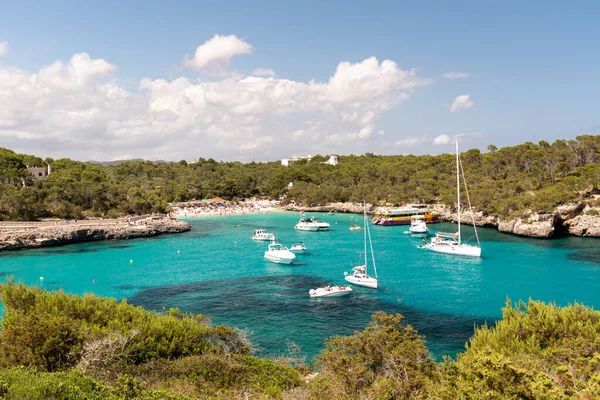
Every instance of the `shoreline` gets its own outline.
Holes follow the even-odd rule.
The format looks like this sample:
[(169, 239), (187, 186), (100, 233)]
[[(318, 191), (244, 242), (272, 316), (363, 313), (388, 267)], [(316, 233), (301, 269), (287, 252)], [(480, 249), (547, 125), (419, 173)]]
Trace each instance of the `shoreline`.
[(95, 220), (56, 220), (36, 222), (0, 221), (0, 252), (47, 247), (52, 247), (93, 241), (108, 240), (124, 240), (190, 231), (191, 227), (188, 223), (163, 215), (147, 215), (143, 216), (107, 220), (103, 219)]

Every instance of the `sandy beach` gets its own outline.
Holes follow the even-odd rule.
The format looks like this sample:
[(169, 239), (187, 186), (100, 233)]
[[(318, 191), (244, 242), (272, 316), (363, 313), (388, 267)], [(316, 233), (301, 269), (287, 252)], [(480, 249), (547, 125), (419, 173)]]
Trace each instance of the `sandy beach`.
[(252, 214), (259, 213), (272, 213), (284, 210), (280, 206), (280, 202), (272, 200), (252, 200), (233, 202), (218, 198), (214, 199), (197, 201), (191, 201), (183, 203), (171, 203), (172, 210), (170, 216), (178, 218), (185, 218), (208, 217), (234, 215)]

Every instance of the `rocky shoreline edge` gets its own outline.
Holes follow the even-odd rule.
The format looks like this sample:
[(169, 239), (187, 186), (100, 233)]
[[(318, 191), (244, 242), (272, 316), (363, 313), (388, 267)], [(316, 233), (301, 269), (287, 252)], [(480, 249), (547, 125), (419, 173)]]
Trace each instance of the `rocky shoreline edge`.
[(27, 249), (64, 245), (91, 241), (106, 240), (121, 240), (152, 236), (189, 231), (191, 227), (188, 223), (166, 216), (150, 215), (120, 219), (81, 220), (77, 221), (60, 220), (37, 222), (26, 222), (4, 221), (0, 222), (0, 251)]
[[(554, 238), (569, 235), (583, 237), (600, 237), (600, 209), (581, 203), (579, 204), (568, 204), (557, 207), (551, 213), (529, 213), (528, 217), (502, 220), (497, 217), (483, 215), (482, 211), (474, 213), (475, 226), (497, 228), (500, 232), (536, 238)], [(363, 207), (362, 203), (331, 203), (324, 206), (306, 207), (295, 205), (287, 205), (281, 208), (288, 211), (325, 212), (362, 213)], [(439, 213), (442, 221), (456, 222), (458, 218), (456, 213), (448, 207), (441, 205), (434, 205), (431, 210)], [(471, 212), (465, 211), (462, 220), (470, 224), (473, 219)], [(371, 213), (375, 211), (376, 206), (367, 203), (367, 211)]]

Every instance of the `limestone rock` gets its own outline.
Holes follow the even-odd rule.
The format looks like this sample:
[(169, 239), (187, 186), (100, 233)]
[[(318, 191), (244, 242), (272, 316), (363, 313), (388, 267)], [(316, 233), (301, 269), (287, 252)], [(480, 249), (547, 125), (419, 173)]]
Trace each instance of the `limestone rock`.
[(539, 238), (550, 238), (554, 236), (558, 222), (560, 221), (560, 213), (552, 213), (550, 214), (533, 214), (527, 219), (518, 218), (510, 220), (501, 221), (498, 226), (499, 231), (524, 236)]
[(53, 246), (90, 241), (103, 240), (121, 240), (142, 237), (156, 236), (165, 233), (176, 233), (190, 230), (190, 224), (169, 217), (159, 216), (146, 216), (129, 219), (113, 220), (74, 221), (70, 224), (64, 221), (42, 222), (12, 222), (8, 221), (0, 223), (0, 251)]

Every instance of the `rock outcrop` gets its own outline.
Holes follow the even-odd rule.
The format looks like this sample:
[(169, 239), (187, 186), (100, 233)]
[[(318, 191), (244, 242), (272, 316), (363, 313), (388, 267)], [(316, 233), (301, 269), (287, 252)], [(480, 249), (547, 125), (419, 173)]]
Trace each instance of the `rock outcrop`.
[(549, 238), (554, 237), (557, 228), (560, 221), (560, 214), (556, 213), (551, 214), (534, 214), (530, 217), (526, 219), (520, 218), (502, 221), (498, 225), (498, 230), (502, 232), (515, 234), (522, 236), (527, 236), (537, 238)]
[(568, 234), (577, 236), (588, 237), (596, 237), (600, 238), (600, 210), (597, 208), (586, 207), (581, 214), (565, 221), (563, 225)]
[(190, 230), (190, 224), (168, 217), (158, 216), (147, 216), (128, 219), (111, 220), (73, 221), (27, 222), (0, 222), (0, 251), (63, 245), (88, 241), (105, 240), (121, 240), (134, 238), (154, 236), (167, 233), (177, 233)]

